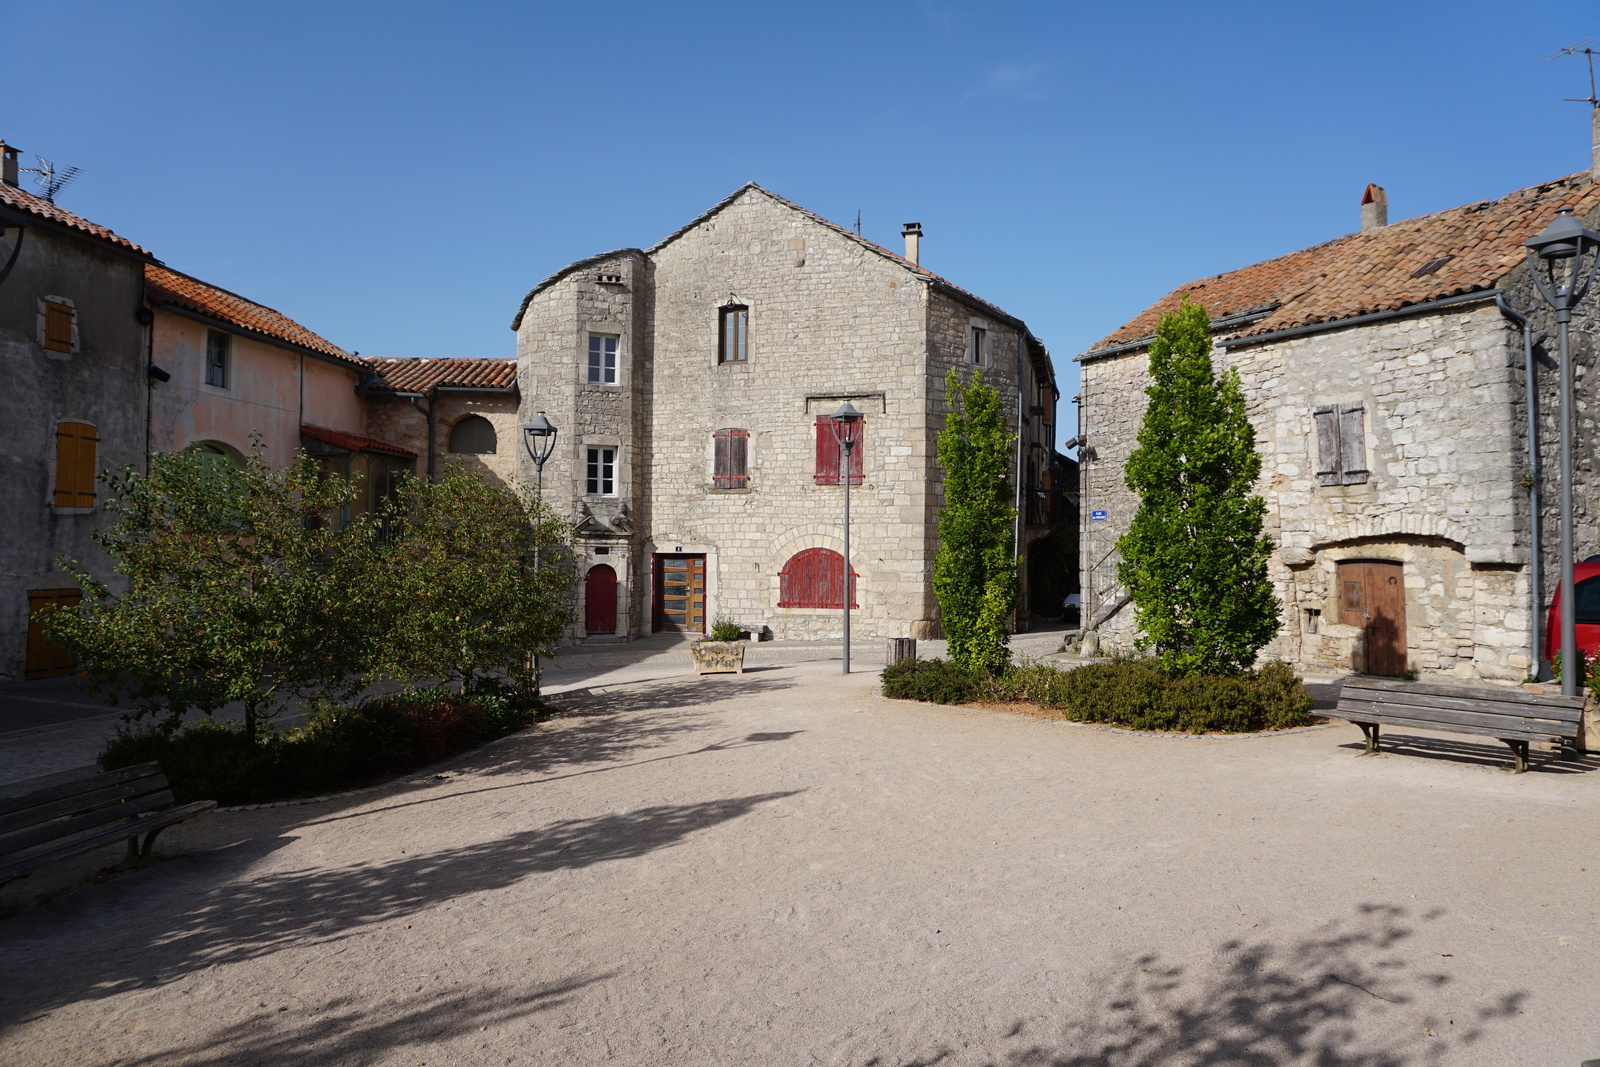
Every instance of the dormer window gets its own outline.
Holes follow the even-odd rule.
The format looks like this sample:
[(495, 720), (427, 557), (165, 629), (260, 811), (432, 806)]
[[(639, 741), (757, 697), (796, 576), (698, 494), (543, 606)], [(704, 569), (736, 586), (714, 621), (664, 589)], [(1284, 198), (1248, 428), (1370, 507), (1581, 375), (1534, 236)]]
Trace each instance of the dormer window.
[(740, 304), (728, 304), (719, 309), (719, 363), (746, 362), (748, 357), (748, 307)]

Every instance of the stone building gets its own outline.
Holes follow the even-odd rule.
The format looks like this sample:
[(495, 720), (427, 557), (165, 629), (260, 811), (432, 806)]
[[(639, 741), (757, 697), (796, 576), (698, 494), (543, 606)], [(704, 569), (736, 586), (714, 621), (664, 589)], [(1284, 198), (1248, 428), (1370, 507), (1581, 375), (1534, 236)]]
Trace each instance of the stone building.
[[(1534, 394), (1545, 470), (1554, 471), (1555, 375), (1539, 344), (1554, 328), (1531, 291), (1523, 242), (1543, 229), (1563, 206), (1592, 219), (1600, 208), (1600, 184), (1587, 172), (1451, 210), (1388, 224), (1384, 191), (1371, 185), (1362, 200), (1362, 231), (1278, 258), (1181, 286), (1078, 358), (1082, 366), (1082, 563), (1086, 618), (1106, 648), (1128, 648), (1134, 642), (1134, 611), (1116, 578), (1118, 540), (1138, 505), (1122, 478), (1144, 412), (1148, 345), (1159, 317), (1187, 295), (1211, 315), (1215, 363), (1239, 372), (1264, 463), (1258, 490), (1268, 504), (1268, 530), (1276, 546), (1270, 573), (1280, 599), (1283, 627), (1262, 656), (1287, 659), (1308, 670), (1473, 678), (1514, 684), (1538, 668), (1534, 560), (1553, 575), (1555, 479), (1545, 478), (1546, 543), (1532, 544), (1530, 490), (1540, 481), (1528, 449), (1529, 410), (1519, 310), (1534, 317), (1529, 337), (1541, 366)], [(1577, 343), (1581, 395), (1593, 393), (1592, 303)], [(1581, 431), (1581, 500), (1593, 507), (1592, 416)], [(1600, 548), (1587, 510), (1580, 518), (1579, 557)]]
[(401, 446), (422, 459), (417, 473), (436, 478), (448, 461), (484, 471), (502, 484), (515, 480), (519, 453), (517, 364), (514, 358), (374, 358), (365, 362), (376, 375), (363, 389), (368, 435)]
[[(919, 266), (920, 225), (907, 224), (902, 257), (750, 183), (649, 249), (622, 249), (574, 262), (533, 287), (515, 316), (522, 422), (542, 411), (559, 428), (556, 450), (545, 470), (545, 499), (572, 516), (579, 530), (584, 571), (582, 627), (592, 637), (625, 638), (657, 631), (696, 633), (725, 618), (755, 633), (793, 638), (837, 636), (847, 583), (842, 551), (843, 479), (852, 484), (852, 576), (855, 632), (863, 636), (926, 636), (937, 632), (937, 606), (930, 587), (941, 490), (934, 443), (945, 413), (945, 375), (954, 367), (965, 378), (978, 371), (1002, 392), (1007, 420), (1020, 431), (1016, 468), (1019, 503), (1048, 476), (1057, 394), (1048, 353), (1022, 321)], [(846, 400), (866, 415), (851, 471), (843, 471), (829, 416)], [(1028, 524), (1026, 506), (1014, 536), (1023, 549), (1050, 528)], [(532, 481), (532, 465), (518, 448), (522, 478)]]

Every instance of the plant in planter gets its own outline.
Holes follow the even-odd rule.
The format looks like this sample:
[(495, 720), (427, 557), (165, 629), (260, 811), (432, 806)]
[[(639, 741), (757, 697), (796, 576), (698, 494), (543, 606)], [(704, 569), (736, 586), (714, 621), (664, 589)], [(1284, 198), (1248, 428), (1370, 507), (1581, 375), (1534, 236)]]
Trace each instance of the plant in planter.
[(742, 627), (730, 620), (720, 620), (713, 624), (709, 637), (693, 643), (691, 647), (691, 654), (698, 674), (717, 673), (742, 673), (745, 647), (745, 642), (741, 640)]

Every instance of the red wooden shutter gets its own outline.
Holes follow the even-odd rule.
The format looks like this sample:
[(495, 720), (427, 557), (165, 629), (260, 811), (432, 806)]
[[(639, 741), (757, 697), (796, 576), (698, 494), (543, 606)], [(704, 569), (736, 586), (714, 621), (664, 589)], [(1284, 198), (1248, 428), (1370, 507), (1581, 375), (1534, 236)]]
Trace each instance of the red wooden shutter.
[(839, 445), (834, 433), (832, 417), (823, 415), (816, 418), (816, 461), (815, 484), (836, 485), (840, 483)]
[[(842, 555), (830, 549), (815, 548), (805, 550), (790, 558), (780, 573), (780, 607), (819, 608), (842, 608), (845, 585), (844, 562)], [(856, 574), (851, 570), (849, 584), (852, 608), (859, 606), (855, 601)]]
[(740, 429), (728, 430), (729, 476), (729, 486), (736, 488), (744, 488), (748, 486), (748, 431)]
[(719, 430), (714, 433), (714, 459), (713, 482), (714, 487), (723, 488), (729, 487), (731, 475), (730, 430)]
[(866, 422), (864, 417), (857, 425), (855, 429), (856, 439), (851, 452), (849, 475), (851, 485), (861, 485), (864, 477), (865, 432)]
[(1340, 467), (1343, 484), (1365, 484), (1368, 479), (1364, 438), (1364, 406), (1359, 404), (1341, 406), (1339, 415)]

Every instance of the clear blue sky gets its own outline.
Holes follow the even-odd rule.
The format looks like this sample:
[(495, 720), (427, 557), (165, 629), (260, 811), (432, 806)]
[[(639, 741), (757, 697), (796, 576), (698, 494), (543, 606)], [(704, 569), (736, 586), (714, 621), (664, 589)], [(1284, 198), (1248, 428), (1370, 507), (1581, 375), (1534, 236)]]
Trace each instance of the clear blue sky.
[(1534, 61), (1600, 31), (1593, 2), (968, 3), (904, 0), (839, 3), (172, 3), (6, 3), (0, 137), (83, 173), (59, 202), (147, 246), (170, 265), (284, 311), (341, 346), (375, 356), (512, 356), (510, 320), (524, 291), (548, 273), (585, 254), (654, 242), (750, 179), (847, 226), (861, 210), (864, 236), (897, 249), (902, 221), (924, 223), (923, 264), (1018, 315), (1052, 348), (1065, 397), (1077, 388), (1073, 357), (1174, 286), (1353, 231), (1366, 182), (1385, 185), (1395, 220), (1501, 194), (1588, 167), (1588, 113), (1560, 98), (1589, 92), (1583, 60)]

